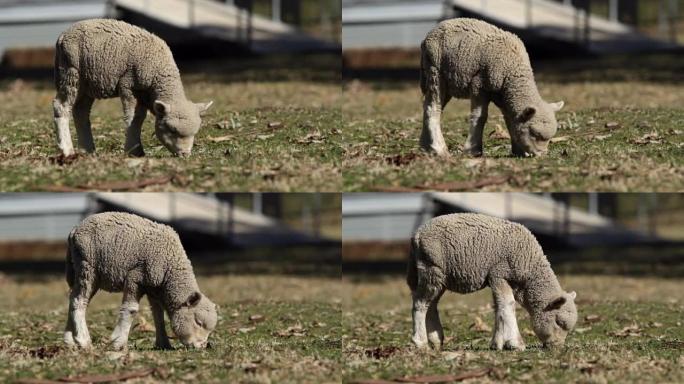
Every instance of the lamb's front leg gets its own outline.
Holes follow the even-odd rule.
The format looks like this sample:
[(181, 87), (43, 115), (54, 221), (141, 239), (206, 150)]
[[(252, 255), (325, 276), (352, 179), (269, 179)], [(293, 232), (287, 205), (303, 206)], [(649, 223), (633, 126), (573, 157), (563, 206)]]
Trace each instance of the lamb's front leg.
[(141, 102), (137, 100), (131, 95), (122, 95), (121, 98), (123, 107), (124, 121), (126, 128), (126, 137), (124, 149), (129, 156), (141, 157), (145, 155), (142, 144), (141, 137), (141, 133), (142, 125), (147, 114), (147, 110)]
[(491, 348), (499, 350), (504, 349), (521, 350), (525, 350), (524, 341), (519, 331), (515, 314), (515, 307), (516, 303), (514, 297), (513, 292), (509, 284), (503, 279), (490, 279), (490, 286), (492, 290), (495, 310), (495, 325), (494, 334), (491, 343)]
[(139, 274), (135, 272), (129, 272), (124, 285), (122, 304), (120, 308), (118, 322), (110, 338), (110, 342), (113, 349), (118, 350), (125, 348), (127, 346), (128, 338), (133, 319), (139, 310), (139, 302), (142, 295), (140, 287), (138, 283), (141, 279)]
[(151, 307), (155, 325), (156, 336), (155, 339), (155, 347), (159, 349), (173, 349), (170, 343), (168, 336), (166, 332), (164, 318), (164, 312), (163, 308), (158, 300), (154, 299), (148, 295)]
[(484, 127), (488, 117), (488, 107), (489, 101), (480, 97), (473, 97), (471, 100), (470, 128), (468, 137), (464, 146), (464, 152), (473, 156), (481, 156), (483, 153), (483, 135)]

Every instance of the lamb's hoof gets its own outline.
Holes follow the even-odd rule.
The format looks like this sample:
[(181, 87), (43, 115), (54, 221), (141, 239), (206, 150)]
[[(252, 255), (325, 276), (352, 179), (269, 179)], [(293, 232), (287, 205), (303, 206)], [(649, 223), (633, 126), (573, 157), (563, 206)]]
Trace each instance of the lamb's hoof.
[(78, 348), (85, 350), (91, 350), (92, 348), (92, 344), (90, 340), (84, 341), (79, 341), (77, 338), (75, 341)]
[(503, 340), (497, 340), (493, 339), (490, 344), (490, 349), (494, 350), (498, 350), (498, 351), (502, 350), (504, 345)]
[(127, 155), (131, 157), (144, 157), (145, 155), (145, 153), (142, 147), (138, 146), (126, 151)]
[(174, 349), (168, 341), (166, 342), (155, 342), (155, 349), (160, 350), (172, 350)]
[(520, 351), (524, 351), (525, 347), (524, 343), (517, 341), (511, 340), (507, 340), (504, 345), (504, 349), (509, 350)]
[(480, 148), (469, 148), (467, 147), (463, 149), (463, 153), (468, 156), (473, 157), (482, 157), (483, 155), (483, 150)]
[(63, 339), (65, 343), (68, 346), (72, 347), (76, 345), (74, 340), (73, 335), (71, 331), (66, 331), (68, 332), (64, 332), (64, 336)]
[(424, 349), (428, 349), (428, 342), (425, 340), (421, 340), (414, 338), (412, 338), (412, 341), (416, 348), (419, 349), (423, 350)]

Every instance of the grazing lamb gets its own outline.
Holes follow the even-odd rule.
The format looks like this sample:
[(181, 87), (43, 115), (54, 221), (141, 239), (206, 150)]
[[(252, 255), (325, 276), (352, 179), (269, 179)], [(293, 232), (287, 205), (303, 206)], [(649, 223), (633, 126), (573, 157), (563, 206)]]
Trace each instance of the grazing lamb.
[(131, 214), (108, 212), (90, 216), (72, 230), (68, 238), (68, 249), (66, 257), (66, 278), (70, 288), (69, 309), (64, 338), (67, 344), (85, 348), (91, 347), (91, 341), (85, 319), (86, 309), (90, 301), (99, 289), (111, 292), (123, 292), (123, 300), (120, 308), (118, 322), (111, 336), (112, 347), (117, 350), (126, 347), (132, 321), (139, 308), (139, 300), (146, 294), (151, 305), (156, 331), (155, 347), (169, 350), (171, 346), (165, 330), (164, 311), (168, 314), (173, 331), (184, 345), (196, 348), (205, 348), (207, 340), (217, 323), (217, 306), (200, 292), (191, 266), (178, 236), (172, 228)]
[(445, 156), (449, 153), (440, 129), (441, 112), (451, 98), (469, 98), (471, 102), (470, 129), (464, 148), (465, 152), (478, 157), (483, 153), (482, 136), (488, 113), (488, 106), (491, 101), (501, 109), (511, 138), (513, 154), (519, 156), (541, 155), (547, 152), (549, 140), (555, 135), (557, 128), (555, 113), (563, 107), (564, 101), (550, 104), (542, 100), (537, 89), (528, 55), (524, 46), (518, 37), (479, 20), (463, 18), (458, 18), (442, 22), (428, 33), (421, 47), (421, 89), (424, 96), (423, 128), (420, 143), (424, 150)]
[(534, 332), (546, 347), (563, 344), (569, 331), (573, 329), (577, 320), (577, 312), (574, 300), (577, 293), (562, 290), (541, 248), (532, 234), (522, 225), (501, 219), (479, 214), (452, 214), (434, 218), (419, 228), (412, 239), (407, 281), (412, 292), (414, 334), (412, 340), (419, 347), (425, 347), (429, 340), (435, 348), (440, 348), (444, 338), (437, 307), (438, 302), (444, 291), (448, 290), (464, 294), (474, 292), (489, 286), (492, 290), (495, 312), (495, 326), (491, 349), (513, 349), (524, 350), (525, 346), (517, 325), (515, 314), (515, 302), (519, 303), (529, 312)]
[(92, 19), (76, 23), (60, 35), (56, 43), (55, 74), (56, 96), (53, 102), (54, 118), (58, 144), (63, 156), (74, 154), (69, 127), (69, 116), (72, 112), (77, 133), (79, 146), (88, 152), (95, 151), (90, 121), (90, 113), (94, 100), (117, 97), (121, 98), (126, 129), (125, 152), (133, 156), (144, 156), (141, 140), (141, 127), (149, 109), (155, 116), (155, 133), (160, 142), (175, 155), (184, 156), (190, 155), (194, 140), (201, 123), (200, 115), (210, 107), (212, 103), (196, 104), (186, 99), (179, 72), (169, 48), (163, 40), (144, 30), (121, 21), (105, 19)]

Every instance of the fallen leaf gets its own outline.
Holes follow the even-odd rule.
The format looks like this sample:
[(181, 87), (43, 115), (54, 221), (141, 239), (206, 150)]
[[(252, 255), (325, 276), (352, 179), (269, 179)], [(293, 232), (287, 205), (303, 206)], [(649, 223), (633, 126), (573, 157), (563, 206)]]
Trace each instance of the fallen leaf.
[(660, 144), (662, 141), (658, 133), (656, 131), (646, 134), (639, 138), (630, 140), (631, 143), (639, 145), (654, 144)]
[(255, 323), (261, 322), (264, 321), (264, 316), (263, 316), (259, 314), (254, 314), (256, 315), (252, 315), (248, 318), (250, 322)]
[(301, 327), (300, 325), (296, 325), (296, 326), (289, 327), (285, 330), (278, 331), (273, 334), (280, 337), (301, 337), (305, 336), (305, 334), (306, 330)]
[(388, 156), (384, 159), (387, 163), (392, 165), (399, 166), (405, 165), (410, 163), (417, 158), (418, 158), (418, 155), (414, 153), (409, 153), (404, 155), (400, 154), (392, 156)]
[(619, 337), (637, 337), (641, 336), (641, 330), (638, 326), (637, 324), (633, 324), (629, 326), (627, 326), (618, 331), (610, 332), (609, 331), (609, 335)]
[(233, 135), (223, 135), (225, 136), (212, 137), (208, 137), (207, 140), (217, 143), (219, 142), (228, 141), (233, 139), (236, 137)]
[(53, 357), (61, 351), (61, 347), (52, 345), (54, 346), (49, 346), (45, 347), (45, 346), (29, 351), (29, 355), (34, 358), (43, 359), (48, 359)]
[(155, 372), (155, 368), (148, 368), (135, 371), (131, 371), (119, 374), (91, 375), (68, 377), (60, 378), (59, 381), (63, 382), (86, 383), (100, 383), (126, 380), (134, 378), (139, 378), (147, 376)]
[(558, 137), (554, 137), (549, 140), (552, 143), (561, 142), (566, 141), (570, 139), (570, 136), (556, 136)]
[(141, 316), (138, 317), (138, 322), (136, 326), (136, 330), (143, 332), (154, 332), (155, 330), (154, 326), (147, 321), (145, 317)]
[(617, 122), (607, 122), (605, 125), (606, 128), (615, 129), (620, 127), (620, 124)]
[(387, 346), (385, 347), (379, 347), (371, 349), (366, 349), (364, 352), (367, 357), (377, 359), (382, 359), (387, 358), (391, 356), (399, 350), (399, 348), (395, 346)]
[(590, 326), (589, 327), (577, 328), (573, 331), (581, 334), (589, 331), (593, 328)]
[(267, 125), (268, 128), (277, 129), (277, 128), (281, 128), (283, 125), (282, 123), (278, 121), (273, 121), (275, 122), (269, 122)]
[(470, 325), (469, 329), (473, 330), (477, 332), (491, 332), (491, 327), (484, 323), (482, 319), (478, 316), (476, 316), (474, 320), (474, 323)]
[(490, 133), (488, 137), (491, 139), (510, 139), (510, 135), (508, 131), (505, 129), (499, 124), (495, 124), (495, 130)]
[(409, 383), (444, 383), (456, 381), (462, 381), (468, 379), (482, 377), (487, 375), (493, 370), (490, 368), (483, 369), (475, 370), (471, 371), (467, 371), (457, 375), (441, 375), (423, 376), (405, 377), (394, 379), (398, 382)]
[(68, 165), (74, 163), (77, 159), (81, 157), (81, 155), (77, 153), (67, 156), (65, 156), (62, 154), (57, 155), (48, 157), (48, 161), (52, 164), (56, 164), (61, 166), (66, 165)]
[(601, 316), (594, 314), (588, 314), (590, 315), (586, 315), (584, 319), (586, 323), (593, 323), (598, 322), (602, 320)]
[(250, 332), (256, 329), (255, 327), (243, 327), (238, 329), (239, 332), (245, 334)]

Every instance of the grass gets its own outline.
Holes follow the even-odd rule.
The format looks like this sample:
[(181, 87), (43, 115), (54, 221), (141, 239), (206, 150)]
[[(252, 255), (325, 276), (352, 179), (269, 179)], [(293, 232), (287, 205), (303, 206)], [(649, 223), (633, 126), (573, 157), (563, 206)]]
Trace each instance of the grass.
[(507, 179), (503, 184), (484, 186), (481, 190), (524, 191), (679, 191), (684, 188), (684, 134), (684, 112), (681, 108), (684, 91), (681, 81), (681, 65), (672, 57), (648, 56), (640, 60), (632, 57), (535, 63), (537, 83), (543, 98), (548, 101), (565, 100), (566, 106), (557, 116), (560, 125), (556, 142), (550, 145), (550, 153), (544, 157), (528, 159), (510, 157), (510, 140), (493, 135), (497, 126), (506, 128), (498, 108), (491, 106), (489, 120), (484, 133), (484, 158), (471, 158), (459, 151), (467, 136), (469, 101), (453, 100), (447, 105), (442, 121), (442, 128), (451, 156), (447, 159), (436, 158), (419, 151), (418, 144), (422, 123), (422, 102), (417, 80), (350, 80), (345, 83), (342, 101), (342, 112), (344, 120), (343, 180), (345, 191), (384, 190), (402, 187), (432, 188), (437, 183), (480, 180), (495, 176)]
[(488, 377), (479, 378), (478, 382), (506, 381), (511, 382), (682, 382), (684, 378), (682, 351), (684, 341), (681, 314), (684, 309), (684, 297), (679, 280), (614, 276), (571, 275), (560, 278), (564, 289), (577, 291), (579, 318), (575, 331), (570, 334), (564, 347), (553, 350), (543, 350), (531, 330), (526, 312), (518, 308), (519, 325), (528, 348), (523, 352), (488, 350), (491, 332), (473, 325), (479, 317), (488, 327), (493, 327), (493, 316), (489, 289), (469, 295), (445, 294), (440, 303), (440, 311), (447, 341), (442, 351), (416, 351), (411, 345), (410, 294), (402, 278), (386, 276), (372, 279), (345, 276), (342, 287), (346, 293), (343, 302), (343, 351), (345, 362), (343, 383), (372, 379), (394, 380), (399, 377), (468, 372), (483, 368), (493, 368)]
[[(339, 55), (291, 58), (237, 59), (227, 62), (200, 62), (181, 67), (187, 97), (196, 102), (213, 100), (214, 104), (205, 117), (190, 159), (174, 158), (154, 136), (153, 117), (149, 113), (143, 127), (143, 144), (147, 156), (143, 158), (127, 158), (123, 152), (124, 130), (119, 99), (97, 101), (91, 115), (96, 151), (93, 155), (81, 153), (75, 160), (62, 164), (53, 157), (58, 153), (54, 136), (51, 101), (55, 94), (51, 79), (0, 81), (0, 161), (2, 168), (0, 175), (0, 191), (19, 191), (55, 189), (102, 189), (222, 191), (228, 190), (307, 191), (339, 191), (341, 187), (340, 159), (341, 155), (340, 133), (342, 125), (339, 107)], [(137, 185), (141, 180), (161, 180), (146, 187)], [(122, 187), (108, 187), (114, 182), (133, 183)], [(71, 122), (72, 138), (76, 144), (75, 128)]]
[[(204, 293), (220, 306), (218, 327), (210, 338), (212, 348), (198, 351), (181, 348), (171, 351), (153, 351), (154, 337), (151, 313), (145, 302), (129, 339), (129, 349), (124, 353), (108, 351), (105, 344), (116, 321), (120, 294), (97, 293), (89, 309), (87, 320), (96, 347), (89, 352), (66, 349), (61, 341), (61, 334), (66, 317), (67, 287), (61, 275), (38, 281), (0, 275), (1, 296), (0, 303), (0, 382), (12, 382), (21, 378), (57, 379), (69, 375), (124, 373), (146, 368), (158, 368), (153, 374), (137, 380), (145, 382), (308, 382), (312, 383), (337, 382), (341, 381), (341, 365), (340, 283), (338, 278), (314, 278), (254, 275), (199, 277), (198, 281)], [(172, 339), (172, 344), (179, 346), (179, 342)]]

